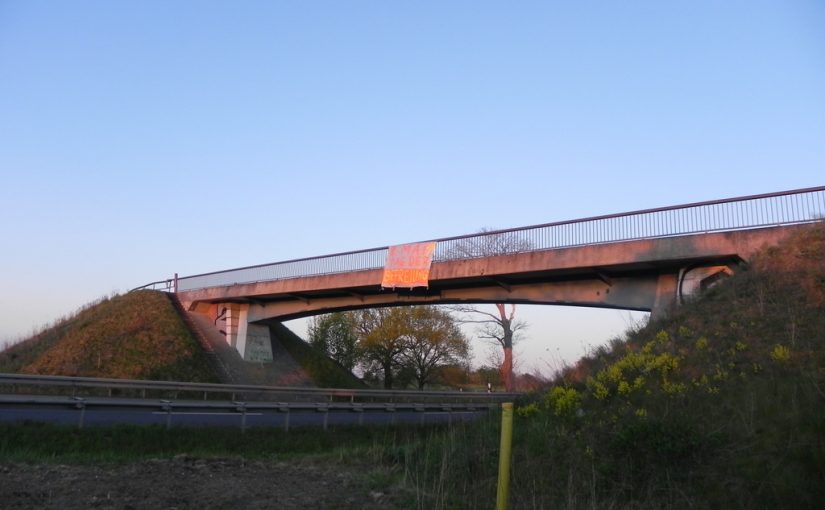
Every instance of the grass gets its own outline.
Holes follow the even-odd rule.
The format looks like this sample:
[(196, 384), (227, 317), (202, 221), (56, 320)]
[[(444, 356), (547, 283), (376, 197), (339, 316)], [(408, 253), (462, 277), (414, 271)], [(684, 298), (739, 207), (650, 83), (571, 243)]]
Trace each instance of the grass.
[[(196, 382), (220, 382), (202, 349), (192, 337), (168, 297), (163, 292), (149, 291), (136, 291), (126, 294), (103, 298), (84, 307), (71, 316), (61, 320), (37, 334), (0, 352), (0, 372)], [(281, 324), (272, 324), (270, 330), (319, 387), (364, 388), (364, 383), (350, 372), (316, 350)]]
[(270, 325), (271, 334), (278, 339), (287, 351), (303, 368), (318, 387), (337, 388), (353, 388), (357, 389), (366, 387), (365, 383), (355, 376), (349, 371), (324, 354), (314, 348), (283, 325), (278, 323)]
[[(783, 246), (764, 252), (733, 278), (677, 311), (668, 319), (631, 332), (566, 370), (549, 389), (519, 404), (516, 414), (510, 508), (818, 508), (825, 499), (825, 241), (825, 225), (819, 223)], [(495, 496), (496, 426), (481, 422), (465, 429), (452, 429), (431, 438), (400, 460), (417, 491), (421, 508), (486, 508)]]
[[(0, 462), (70, 462), (83, 463), (110, 462), (131, 462), (148, 458), (169, 458), (182, 454), (201, 457), (239, 457), (258, 460), (302, 458), (315, 456), (374, 460), (382, 455), (386, 444), (405, 445), (415, 442), (421, 433), (421, 428), (409, 426), (348, 427), (334, 427), (322, 433), (313, 428), (306, 429), (298, 428), (289, 431), (267, 428), (250, 428), (242, 433), (236, 428), (198, 428), (150, 426), (123, 426), (78, 428), (36, 423), (28, 423), (20, 425), (0, 425)], [(434, 425), (426, 429), (433, 431), (442, 430), (444, 426)]]
[(0, 371), (24, 373), (134, 379), (169, 380), (196, 382), (218, 382), (203, 351), (191, 336), (166, 295), (155, 291), (138, 291), (103, 299), (84, 308), (71, 317), (64, 319), (51, 328), (0, 353)]

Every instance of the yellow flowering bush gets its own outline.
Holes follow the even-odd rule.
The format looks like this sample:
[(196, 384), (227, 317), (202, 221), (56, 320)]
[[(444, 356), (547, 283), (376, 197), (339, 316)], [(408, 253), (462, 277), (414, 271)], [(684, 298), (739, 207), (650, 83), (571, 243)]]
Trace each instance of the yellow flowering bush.
[(565, 388), (560, 386), (556, 386), (545, 396), (545, 403), (548, 408), (552, 409), (555, 415), (560, 416), (572, 415), (579, 407), (581, 402), (581, 397), (578, 391), (573, 388)]
[(631, 387), (630, 385), (627, 381), (621, 380), (618, 385), (617, 390), (620, 395), (627, 395), (631, 392)]
[(605, 384), (589, 376), (586, 382), (588, 388), (593, 396), (598, 400), (603, 400), (609, 396), (609, 390)]
[(775, 361), (779, 363), (784, 363), (790, 360), (790, 349), (782, 344), (776, 344), (770, 353), (770, 357)]
[(539, 408), (535, 403), (531, 403), (526, 405), (520, 406), (516, 410), (516, 414), (521, 417), (526, 418), (532, 417), (539, 412)]

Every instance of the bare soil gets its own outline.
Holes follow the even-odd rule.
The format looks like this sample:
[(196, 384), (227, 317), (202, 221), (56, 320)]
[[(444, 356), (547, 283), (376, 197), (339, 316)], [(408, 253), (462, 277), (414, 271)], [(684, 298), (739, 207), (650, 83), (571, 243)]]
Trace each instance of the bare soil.
[(403, 492), (393, 481), (393, 476), (384, 468), (367, 465), (355, 465), (318, 461), (247, 461), (240, 459), (204, 459), (183, 455), (170, 459), (153, 459), (126, 464), (84, 465), (38, 464), (0, 464), (0, 509), (168, 509), (402, 509)]

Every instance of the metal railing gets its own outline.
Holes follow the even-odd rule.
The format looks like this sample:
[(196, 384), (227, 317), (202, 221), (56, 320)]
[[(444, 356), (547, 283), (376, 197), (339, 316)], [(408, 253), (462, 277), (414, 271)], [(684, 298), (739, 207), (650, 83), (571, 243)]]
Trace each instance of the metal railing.
[(407, 402), (466, 403), (485, 403), (507, 401), (519, 397), (520, 393), (497, 393), (475, 392), (353, 389), (293, 387), (174, 382), (62, 376), (55, 376), (20, 374), (0, 374), (0, 386), (12, 387), (15, 393), (20, 386), (42, 394), (62, 394), (74, 396), (95, 394), (93, 390), (103, 390), (105, 396), (130, 395), (145, 398), (149, 396), (173, 396), (177, 398), (182, 394), (207, 400), (210, 395), (219, 395), (234, 400), (240, 397), (249, 400), (272, 400), (298, 402), (330, 402), (334, 401), (396, 403)]
[(218, 401), (206, 401), (96, 397), (78, 397), (38, 395), (0, 395), (0, 419), (0, 423), (17, 423), (48, 422), (60, 424), (73, 423), (82, 429), (88, 420), (87, 410), (98, 415), (95, 421), (97, 425), (131, 424), (148, 425), (164, 424), (168, 429), (173, 425), (191, 426), (237, 426), (243, 430), (250, 426), (281, 427), (288, 432), (295, 415), (303, 426), (322, 426), (325, 431), (330, 423), (330, 415), (334, 416), (337, 425), (364, 425), (364, 415), (373, 417), (390, 416), (390, 420), (369, 420), (375, 424), (416, 423), (420, 425), (436, 423), (452, 423), (454, 414), (462, 420), (471, 419), (498, 407), (497, 403), (457, 403), (443, 404), (427, 402), (419, 403), (334, 403)]
[[(813, 222), (825, 218), (825, 186), (718, 200), (594, 217), (431, 240), (438, 243), (433, 257), (436, 262), (600, 244), (703, 233), (751, 229), (772, 226), (783, 226)], [(377, 248), (252, 266), (177, 278), (177, 290), (183, 291), (238, 284), (360, 271), (384, 267), (388, 247)], [(145, 286), (161, 286), (166, 280)]]
[(130, 291), (143, 290), (154, 290), (168, 292), (175, 292), (175, 279), (167, 279), (165, 280), (161, 280), (149, 283), (133, 289)]
[(378, 424), (395, 423), (452, 423), (453, 419), (470, 419), (497, 408), (501, 401), (512, 401), (521, 395), (514, 393), (395, 391), (356, 389), (329, 389), (209, 384), (13, 374), (0, 374), (0, 386), (8, 390), (0, 395), (0, 422), (20, 422), (43, 421), (59, 423), (73, 423), (82, 428), (93, 412), (97, 424), (128, 423), (178, 425), (229, 425), (245, 429), (249, 426), (281, 427), (288, 431), (291, 425), (328, 427), (331, 422), (341, 425), (364, 425), (364, 415), (372, 416), (368, 422)]

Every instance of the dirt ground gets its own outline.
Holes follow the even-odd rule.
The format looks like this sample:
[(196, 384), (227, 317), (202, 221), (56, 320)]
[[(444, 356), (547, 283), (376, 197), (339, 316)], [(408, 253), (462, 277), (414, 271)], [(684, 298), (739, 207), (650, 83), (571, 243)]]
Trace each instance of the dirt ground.
[(178, 509), (400, 509), (404, 493), (393, 482), (389, 473), (384, 468), (325, 463), (321, 461), (265, 462), (236, 459), (201, 459), (182, 455), (171, 459), (159, 460), (154, 459), (128, 464), (97, 465), (23, 464), (0, 464), (0, 508), (5, 509)]

